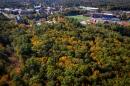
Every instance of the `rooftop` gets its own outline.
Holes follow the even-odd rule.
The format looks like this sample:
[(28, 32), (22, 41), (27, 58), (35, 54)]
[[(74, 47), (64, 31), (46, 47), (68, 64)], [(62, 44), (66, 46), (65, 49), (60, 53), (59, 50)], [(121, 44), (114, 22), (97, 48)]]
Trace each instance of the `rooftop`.
[(98, 10), (100, 8), (90, 7), (80, 6), (79, 8), (86, 10)]

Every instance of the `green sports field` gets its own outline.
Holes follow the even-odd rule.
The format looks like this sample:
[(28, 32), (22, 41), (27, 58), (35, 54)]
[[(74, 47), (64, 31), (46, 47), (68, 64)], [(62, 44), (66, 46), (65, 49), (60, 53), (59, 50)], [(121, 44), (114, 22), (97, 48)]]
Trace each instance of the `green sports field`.
[(91, 17), (87, 17), (82, 15), (77, 15), (75, 16), (67, 16), (70, 18), (74, 18), (78, 20), (79, 21), (84, 21), (89, 19)]

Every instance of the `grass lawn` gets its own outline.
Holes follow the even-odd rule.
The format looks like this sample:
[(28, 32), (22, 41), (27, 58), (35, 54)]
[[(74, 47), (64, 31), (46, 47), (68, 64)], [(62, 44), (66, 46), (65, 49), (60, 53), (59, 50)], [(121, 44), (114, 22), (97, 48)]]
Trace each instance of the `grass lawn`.
[(90, 17), (87, 17), (82, 15), (78, 15), (76, 16), (67, 16), (70, 18), (74, 18), (78, 20), (79, 21), (84, 21), (90, 19)]

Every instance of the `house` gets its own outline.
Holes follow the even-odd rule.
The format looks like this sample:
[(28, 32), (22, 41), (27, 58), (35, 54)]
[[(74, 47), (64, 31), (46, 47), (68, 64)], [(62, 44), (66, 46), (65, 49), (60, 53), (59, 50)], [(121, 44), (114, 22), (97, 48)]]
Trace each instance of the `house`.
[(4, 8), (3, 11), (7, 13), (11, 13), (12, 9), (13, 8)]
[(40, 4), (39, 5), (35, 5), (34, 8), (35, 9), (39, 9), (43, 6)]
[(12, 8), (11, 13), (16, 15), (18, 14), (21, 14), (22, 10), (23, 9), (21, 9), (15, 8), (17, 9), (13, 9)]
[(48, 7), (47, 6), (46, 11), (47, 15), (52, 14), (53, 14), (53, 12), (55, 9), (56, 8)]

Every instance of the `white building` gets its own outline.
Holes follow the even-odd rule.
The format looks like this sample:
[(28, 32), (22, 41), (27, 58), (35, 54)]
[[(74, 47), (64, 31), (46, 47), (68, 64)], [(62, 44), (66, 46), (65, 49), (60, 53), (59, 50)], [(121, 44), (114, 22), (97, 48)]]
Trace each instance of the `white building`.
[(80, 6), (79, 8), (83, 10), (95, 12), (99, 10), (99, 8), (91, 7)]

